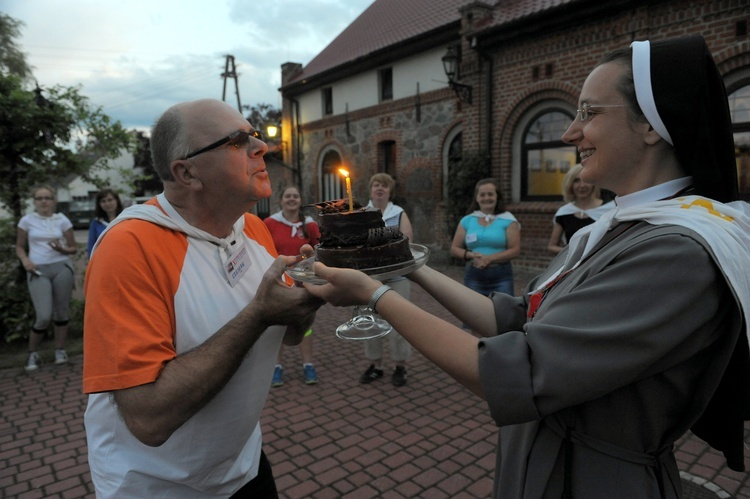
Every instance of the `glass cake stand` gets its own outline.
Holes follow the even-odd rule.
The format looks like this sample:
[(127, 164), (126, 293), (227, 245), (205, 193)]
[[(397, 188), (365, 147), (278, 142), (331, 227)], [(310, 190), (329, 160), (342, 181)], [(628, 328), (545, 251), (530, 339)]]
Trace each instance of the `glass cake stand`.
[[(363, 305), (354, 306), (352, 318), (339, 326), (336, 330), (336, 334), (339, 338), (351, 340), (361, 340), (372, 339), (384, 336), (392, 330), (392, 326), (367, 306)], [(424, 265), (429, 257), (429, 249), (425, 246), (417, 244), (409, 244), (414, 260), (386, 266), (359, 270), (371, 277), (381, 281), (410, 273)], [(286, 268), (286, 275), (297, 281), (314, 284), (326, 284), (327, 281), (315, 275), (312, 267), (316, 260), (314, 255), (309, 257), (300, 257), (299, 261), (293, 265)]]

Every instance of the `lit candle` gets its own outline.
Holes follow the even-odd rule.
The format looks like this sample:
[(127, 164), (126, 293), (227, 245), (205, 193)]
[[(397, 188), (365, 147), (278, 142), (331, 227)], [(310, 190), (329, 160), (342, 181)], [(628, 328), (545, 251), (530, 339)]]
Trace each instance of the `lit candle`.
[(351, 180), (349, 176), (349, 172), (343, 168), (338, 171), (346, 177), (346, 188), (348, 197), (349, 205), (349, 213), (353, 212), (353, 199), (351, 187)]

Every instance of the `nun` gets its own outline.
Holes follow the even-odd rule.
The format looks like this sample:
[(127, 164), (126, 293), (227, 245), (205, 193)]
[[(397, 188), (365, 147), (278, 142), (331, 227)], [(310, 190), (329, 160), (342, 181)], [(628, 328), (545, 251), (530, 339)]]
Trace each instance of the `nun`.
[(478, 338), (418, 308), (360, 272), (315, 264), (315, 272), (329, 283), (318, 287), (306, 285), (310, 292), (338, 306), (369, 303), (420, 352), (487, 402), (489, 411), (499, 429), (494, 498), (681, 498), (682, 492), (672, 444), (690, 429), (724, 454), (731, 469), (743, 470), (743, 424), (748, 398), (748, 315), (750, 311), (750, 284), (745, 273), (750, 266), (750, 222), (744, 202), (739, 204), (729, 109), (724, 84), (706, 44), (700, 35), (651, 42), (642, 40), (606, 56), (584, 80), (576, 116), (562, 139), (578, 148), (582, 166), (581, 180), (616, 193), (615, 207), (592, 224), (579, 230), (543, 274), (532, 280), (522, 298), (500, 294), (484, 297), (466, 290), (458, 283), (425, 265), (408, 276), (484, 338)]

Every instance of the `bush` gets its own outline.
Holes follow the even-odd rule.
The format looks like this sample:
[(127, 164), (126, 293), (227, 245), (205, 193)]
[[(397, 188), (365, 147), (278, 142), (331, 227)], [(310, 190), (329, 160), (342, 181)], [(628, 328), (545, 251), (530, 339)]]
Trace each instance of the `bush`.
[(446, 233), (452, 237), (461, 218), (466, 214), (474, 199), (474, 190), (476, 182), (490, 176), (490, 167), (484, 153), (476, 152), (464, 156), (458, 164), (450, 169), (447, 185), (448, 195), (446, 206)]
[(0, 337), (7, 343), (28, 338), (29, 331), (33, 324), (34, 312), (26, 283), (25, 272), (15, 253), (16, 231), (16, 225), (12, 219), (0, 220), (0, 247), (4, 248), (0, 254)]

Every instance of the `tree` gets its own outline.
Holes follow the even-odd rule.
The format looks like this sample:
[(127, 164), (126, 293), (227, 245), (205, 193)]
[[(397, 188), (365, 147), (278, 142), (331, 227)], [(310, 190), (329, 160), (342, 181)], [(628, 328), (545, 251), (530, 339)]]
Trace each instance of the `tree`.
[(20, 28), (24, 24), (20, 21), (18, 21), (5, 14), (0, 13), (0, 74), (14, 74), (18, 76), (23, 80), (31, 78), (32, 74), (31, 70), (26, 61), (25, 56), (17, 46), (15, 40), (20, 34)]
[(0, 185), (0, 202), (12, 211), (16, 220), (21, 217), (23, 210), (23, 199), (33, 185), (40, 183), (50, 183), (55, 185), (74, 176), (79, 176), (99, 186), (104, 182), (92, 167), (96, 164), (98, 168), (105, 169), (109, 167), (109, 161), (119, 156), (122, 149), (132, 150), (132, 137), (119, 122), (114, 122), (97, 107), (92, 106), (76, 87), (55, 86), (47, 91), (48, 96), (44, 98), (43, 89), (25, 90), (18, 75), (0, 75), (0, 177), (7, 180)]
[(150, 138), (146, 136), (143, 132), (137, 131), (135, 133), (136, 147), (134, 155), (135, 166), (140, 167), (147, 173), (135, 180), (134, 185), (135, 189), (133, 193), (137, 196), (142, 196), (148, 194), (161, 192), (163, 188), (162, 182), (155, 173), (153, 166), (150, 147)]
[(254, 128), (264, 133), (266, 132), (265, 127), (271, 124), (278, 125), (281, 120), (281, 111), (269, 104), (261, 103), (256, 106), (242, 106), (249, 111), (249, 113), (246, 118), (252, 124)]
[(92, 167), (109, 168), (108, 160), (118, 157), (122, 149), (132, 150), (132, 138), (119, 122), (114, 122), (97, 107), (92, 106), (86, 97), (82, 96), (79, 88), (56, 86), (45, 91), (37, 85), (33, 90), (24, 84), (31, 81), (32, 75), (24, 55), (15, 42), (24, 23), (0, 13), (0, 177), (5, 180), (0, 185), (0, 203), (12, 211), (17, 221), (22, 215), (23, 199), (33, 185), (40, 183), (58, 184), (75, 176), (80, 176), (96, 185), (103, 183)]
[(45, 90), (37, 85), (34, 89), (27, 86), (33, 79), (23, 53), (17, 47), (14, 41), (22, 24), (0, 13), (0, 179), (0, 203), (13, 212), (13, 220), (0, 220), (0, 285), (0, 337), (5, 337), (6, 341), (26, 337), (30, 328), (31, 308), (25, 283), (25, 273), (11, 249), (15, 243), (16, 224), (23, 214), (24, 201), (34, 184), (45, 183), (59, 186), (77, 175), (101, 187), (106, 181), (97, 174), (110, 167), (109, 160), (119, 157), (123, 149), (131, 151), (133, 142), (131, 134), (81, 95), (78, 87), (56, 86)]

